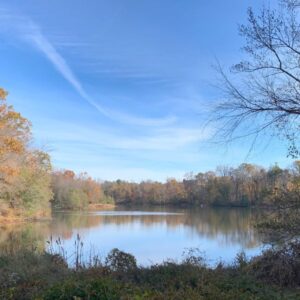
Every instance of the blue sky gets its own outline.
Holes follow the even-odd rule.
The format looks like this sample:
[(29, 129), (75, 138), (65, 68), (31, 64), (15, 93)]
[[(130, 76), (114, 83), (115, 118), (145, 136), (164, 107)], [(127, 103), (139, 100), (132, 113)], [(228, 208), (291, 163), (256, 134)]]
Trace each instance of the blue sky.
[(168, 0), (84, 0), (20, 1), (0, 1), (0, 52), (1, 62), (0, 85), (10, 92), (9, 100), (17, 110), (32, 121), (35, 144), (50, 152), (55, 168), (69, 168), (77, 172), (86, 171), (98, 179), (122, 179), (139, 181), (145, 179), (164, 180), (168, 177), (182, 178), (186, 172), (197, 172), (210, 170), (219, 165), (229, 165), (236, 166), (245, 161), (267, 166), (275, 162), (285, 166), (292, 161), (286, 158), (286, 144), (274, 139), (267, 143), (259, 142), (253, 152), (248, 153), (251, 140), (238, 141), (227, 147), (212, 144), (210, 139), (215, 129), (210, 126), (203, 126), (212, 107), (220, 98), (218, 90), (212, 87), (217, 77), (212, 67), (216, 57), (227, 67), (238, 61), (241, 55), (240, 49), (244, 41), (238, 36), (237, 25), (246, 21), (246, 9), (250, 6), (257, 8), (263, 4), (262, 0), (249, 1), (231, 0), (190, 1)]

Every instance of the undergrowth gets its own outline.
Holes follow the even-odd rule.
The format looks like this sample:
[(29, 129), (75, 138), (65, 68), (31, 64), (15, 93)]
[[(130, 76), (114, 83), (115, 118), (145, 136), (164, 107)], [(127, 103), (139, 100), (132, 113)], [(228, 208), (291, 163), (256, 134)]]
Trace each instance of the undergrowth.
[(120, 299), (181, 299), (279, 299), (300, 299), (300, 245), (296, 243), (289, 244), (281, 249), (270, 249), (249, 261), (244, 254), (240, 253), (231, 265), (218, 264), (215, 268), (211, 268), (206, 265), (205, 260), (197, 251), (192, 250), (188, 252), (180, 262), (169, 261), (147, 267), (138, 266), (135, 257), (118, 249), (114, 249), (102, 260), (93, 257), (89, 263), (83, 263), (81, 257), (81, 248), (82, 244), (78, 236), (74, 257), (75, 264), (71, 267), (66, 262), (67, 257), (59, 241), (55, 241), (61, 248), (62, 253), (54, 253), (53, 247), (51, 253), (23, 249), (13, 253), (1, 253), (0, 258), (0, 299), (77, 299), (105, 299), (109, 300)]

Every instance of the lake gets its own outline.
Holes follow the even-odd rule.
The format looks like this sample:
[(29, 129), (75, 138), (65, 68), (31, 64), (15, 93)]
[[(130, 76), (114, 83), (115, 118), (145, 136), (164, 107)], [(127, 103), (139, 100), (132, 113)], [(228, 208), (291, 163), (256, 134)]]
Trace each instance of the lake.
[(161, 262), (167, 259), (182, 260), (182, 254), (190, 248), (198, 248), (207, 260), (208, 264), (214, 265), (221, 260), (226, 263), (232, 262), (238, 252), (244, 251), (248, 257), (259, 254), (263, 246), (262, 239), (254, 227), (255, 222), (259, 219), (259, 213), (253, 210), (244, 208), (203, 208), (183, 209), (154, 207), (150, 208), (124, 208), (118, 207), (112, 210), (75, 212), (54, 212), (52, 221), (31, 223), (16, 226), (8, 225), (1, 228), (0, 235), (0, 248), (14, 248), (25, 245), (31, 247), (32, 245), (42, 250), (49, 247), (48, 241), (52, 238), (52, 248), (58, 249), (55, 241), (59, 238), (72, 264), (72, 254), (75, 249), (75, 243), (78, 234), (83, 243), (82, 250), (83, 259), (87, 261), (92, 254), (99, 254), (103, 258), (113, 247), (131, 253), (136, 257), (139, 264), (147, 265)]

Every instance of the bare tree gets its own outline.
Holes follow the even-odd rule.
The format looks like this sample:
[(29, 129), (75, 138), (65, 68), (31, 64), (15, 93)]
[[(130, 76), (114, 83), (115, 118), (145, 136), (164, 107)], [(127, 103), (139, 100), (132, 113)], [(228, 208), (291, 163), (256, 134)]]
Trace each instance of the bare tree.
[(273, 133), (288, 140), (289, 144), (288, 154), (293, 157), (299, 157), (298, 140), (300, 109), (300, 24), (299, 15), (300, 1), (292, 0), (280, 1), (277, 9), (263, 8), (258, 15), (249, 7), (248, 14), (248, 23), (239, 27), (241, 36), (245, 38), (245, 45), (243, 49), (246, 54), (247, 58), (232, 67), (230, 77), (219, 64), (217, 68), (222, 80), (221, 86), (226, 99), (220, 103), (216, 109), (215, 119), (221, 122), (223, 129), (218, 132), (226, 141), (250, 135), (256, 136), (268, 129), (272, 129)]

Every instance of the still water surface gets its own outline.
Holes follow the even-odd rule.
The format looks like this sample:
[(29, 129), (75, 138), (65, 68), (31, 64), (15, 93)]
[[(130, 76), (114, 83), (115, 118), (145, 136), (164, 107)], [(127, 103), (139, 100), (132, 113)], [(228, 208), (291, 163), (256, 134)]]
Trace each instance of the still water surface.
[(253, 225), (259, 218), (259, 214), (253, 210), (245, 209), (208, 208), (196, 209), (154, 208), (132, 209), (124, 208), (116, 208), (112, 210), (85, 212), (58, 212), (54, 214), (51, 222), (25, 224), (21, 226), (1, 228), (0, 233), (0, 247), (14, 247), (14, 244), (34, 244), (41, 249), (45, 248), (51, 236), (53, 241), (59, 238), (62, 240), (63, 246), (69, 256), (74, 252), (74, 243), (78, 234), (83, 242), (83, 258), (88, 260), (91, 254), (99, 254), (102, 258), (113, 248), (117, 248), (135, 255), (139, 264), (148, 265), (152, 263), (158, 263), (168, 259), (180, 260), (184, 251), (190, 248), (199, 248), (211, 266), (221, 260), (228, 263), (233, 261), (237, 253), (243, 250), (248, 257), (258, 254), (262, 249), (262, 240)]

